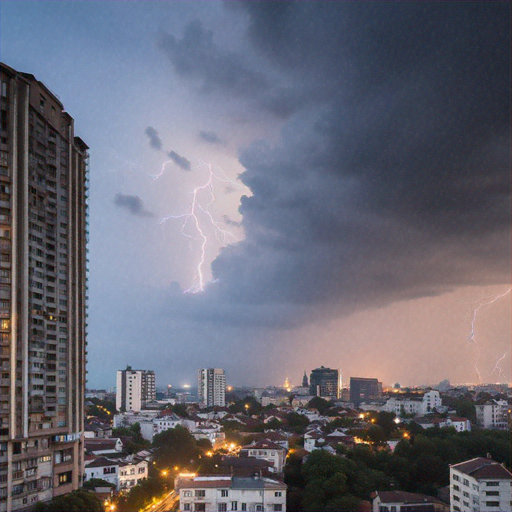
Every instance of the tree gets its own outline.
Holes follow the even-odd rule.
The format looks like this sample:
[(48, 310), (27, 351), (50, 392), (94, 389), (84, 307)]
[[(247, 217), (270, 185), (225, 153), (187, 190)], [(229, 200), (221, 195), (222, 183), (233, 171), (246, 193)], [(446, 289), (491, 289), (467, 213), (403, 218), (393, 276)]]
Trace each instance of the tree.
[(317, 396), (310, 400), (307, 406), (310, 409), (317, 409), (321, 415), (325, 415), (328, 409), (332, 408), (332, 403), (322, 398)]
[(176, 466), (183, 467), (187, 467), (192, 464), (197, 463), (198, 457), (201, 452), (194, 438), (187, 429), (181, 426), (174, 427), (176, 428), (166, 430), (154, 436), (153, 442), (155, 463), (160, 467), (167, 468)]
[(83, 489), (88, 490), (95, 491), (93, 490), (97, 487), (110, 487), (115, 489), (116, 485), (103, 479), (99, 478), (93, 478), (91, 479), (86, 481), (83, 485)]
[(37, 512), (104, 512), (104, 508), (102, 502), (97, 498), (95, 494), (88, 491), (78, 490), (65, 495), (57, 497), (47, 503), (42, 502), (38, 503), (34, 510)]

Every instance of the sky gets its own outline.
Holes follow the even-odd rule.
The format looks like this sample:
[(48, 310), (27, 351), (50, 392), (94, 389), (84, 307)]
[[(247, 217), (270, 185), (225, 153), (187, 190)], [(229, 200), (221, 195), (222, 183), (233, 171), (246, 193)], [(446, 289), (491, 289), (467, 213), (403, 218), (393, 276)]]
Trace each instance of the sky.
[(256, 386), (301, 383), (303, 373), (321, 365), (341, 369), (344, 384), (351, 377), (376, 377), (386, 385), (434, 384), (447, 378), (453, 383), (511, 382), (511, 303), (510, 4), (506, 2), (293, 2), (0, 0), (1, 62), (34, 75), (56, 93), (75, 120), (75, 131), (90, 147), (90, 198), (88, 387), (114, 387), (115, 371), (127, 367), (154, 369), (158, 385), (195, 384), (198, 367), (224, 367), (228, 384)]

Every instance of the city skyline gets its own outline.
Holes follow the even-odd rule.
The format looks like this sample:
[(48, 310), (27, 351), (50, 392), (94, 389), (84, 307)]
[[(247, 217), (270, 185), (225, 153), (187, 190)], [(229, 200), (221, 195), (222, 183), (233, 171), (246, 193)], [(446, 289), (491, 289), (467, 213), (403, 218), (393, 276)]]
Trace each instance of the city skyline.
[(2, 61), (20, 71), (33, 74), (58, 95), (80, 125), (80, 134), (91, 148), (88, 387), (112, 387), (115, 371), (128, 365), (155, 370), (158, 385), (175, 380), (193, 382), (196, 368), (224, 368), (230, 385), (280, 384), (286, 375), (299, 385), (304, 368), (339, 367), (344, 376), (375, 377), (384, 383), (432, 384), (447, 378), (452, 382), (511, 382), (510, 203), (510, 6), (506, 3), (313, 3), (28, 2), (0, 2)]

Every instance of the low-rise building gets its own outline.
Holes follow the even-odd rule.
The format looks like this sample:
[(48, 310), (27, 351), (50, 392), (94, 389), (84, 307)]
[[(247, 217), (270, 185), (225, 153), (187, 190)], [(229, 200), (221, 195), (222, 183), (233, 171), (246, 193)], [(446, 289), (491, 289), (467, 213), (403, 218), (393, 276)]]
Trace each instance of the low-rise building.
[(86, 451), (95, 455), (104, 455), (108, 453), (117, 452), (122, 452), (123, 448), (123, 444), (120, 438), (111, 438), (107, 439), (97, 438), (85, 438), (85, 447)]
[(372, 495), (372, 512), (408, 512), (412, 511), (417, 512), (449, 512), (449, 506), (440, 500), (431, 496), (420, 494), (401, 491), (375, 491)]
[(478, 512), (507, 511), (512, 510), (512, 498), (511, 493), (512, 473), (503, 466), (489, 458), (477, 458), (450, 466), (450, 509), (456, 512)]
[(438, 412), (442, 412), (443, 408), (439, 392), (436, 390), (430, 390), (421, 395), (404, 397), (399, 395), (393, 396), (387, 400), (386, 404), (381, 409), (387, 412), (393, 412), (398, 416), (403, 416), (404, 414), (423, 415), (437, 411)]
[(108, 459), (104, 457), (99, 457), (91, 461), (85, 463), (84, 481), (87, 481), (93, 479), (102, 479), (110, 483), (115, 485), (117, 490), (119, 490), (119, 462)]
[(129, 460), (119, 461), (119, 489), (124, 490), (129, 489), (136, 485), (148, 477), (148, 461), (137, 458), (133, 458), (130, 462)]
[(276, 443), (266, 440), (262, 440), (243, 447), (240, 452), (240, 456), (253, 457), (271, 462), (273, 466), (273, 471), (277, 473), (281, 473), (285, 464), (287, 451), (286, 449)]
[(440, 428), (449, 427), (455, 428), (458, 432), (471, 431), (471, 423), (469, 419), (461, 417), (451, 416), (445, 418), (428, 416), (426, 417), (419, 417), (414, 419), (414, 422), (419, 425), (425, 429), (431, 428), (436, 426)]
[(479, 426), (486, 428), (507, 429), (508, 427), (508, 404), (506, 400), (494, 400), (475, 406), (476, 410), (477, 422)]
[(255, 477), (235, 477), (230, 475), (200, 476), (190, 475), (180, 475), (175, 481), (175, 489), (179, 494), (179, 512), (224, 512), (229, 511), (252, 512), (286, 512), (286, 492), (287, 486), (283, 483), (265, 478)]

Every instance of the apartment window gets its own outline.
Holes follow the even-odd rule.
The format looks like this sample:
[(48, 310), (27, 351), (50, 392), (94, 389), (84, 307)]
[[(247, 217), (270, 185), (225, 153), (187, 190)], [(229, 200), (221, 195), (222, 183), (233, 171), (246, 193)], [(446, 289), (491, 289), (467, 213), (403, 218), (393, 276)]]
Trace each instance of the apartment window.
[(231, 502), (231, 511), (237, 511), (238, 509), (238, 503), (236, 501), (232, 501), (234, 502)]
[(499, 501), (486, 501), (486, 506), (491, 507), (499, 507), (500, 503)]
[(3, 269), (1, 270), (0, 271), (0, 283), (7, 284), (9, 284), (11, 281), (11, 274), (10, 270), (7, 270)]
[(247, 504), (245, 503), (241, 503), (241, 510), (242, 512), (246, 512), (247, 510)]
[(499, 491), (486, 491), (486, 496), (499, 496)]
[(276, 493), (275, 491), (275, 497), (280, 497), (282, 496), (282, 492), (281, 491), (277, 491)]
[(196, 503), (194, 508), (195, 512), (205, 512), (206, 508), (206, 504), (204, 503)]
[(453, 496), (454, 501), (460, 501), (460, 498), (457, 496)]
[(195, 497), (205, 497), (205, 490), (196, 490), (195, 493)]
[(468, 486), (469, 486), (469, 480), (465, 479), (463, 481), (463, 485)]
[(183, 506), (183, 510), (186, 511), (190, 511), (191, 509), (191, 504), (189, 503), (185, 503)]
[(58, 479), (59, 485), (63, 485), (71, 482), (72, 480), (72, 471), (66, 471), (68, 472), (61, 473), (58, 475)]
[(282, 510), (282, 504), (275, 504), (274, 507), (274, 511), (279, 512), (283, 511)]
[(489, 481), (491, 482), (486, 482), (486, 486), (499, 486), (499, 482), (495, 482)]
[(221, 490), (221, 497), (228, 497), (228, 490), (223, 490), (225, 489)]
[(218, 506), (218, 511), (221, 512), (227, 512), (227, 503), (219, 503)]
[(1, 96), (5, 98), (6, 96), (7, 98), (7, 82), (3, 81), (1, 83)]

